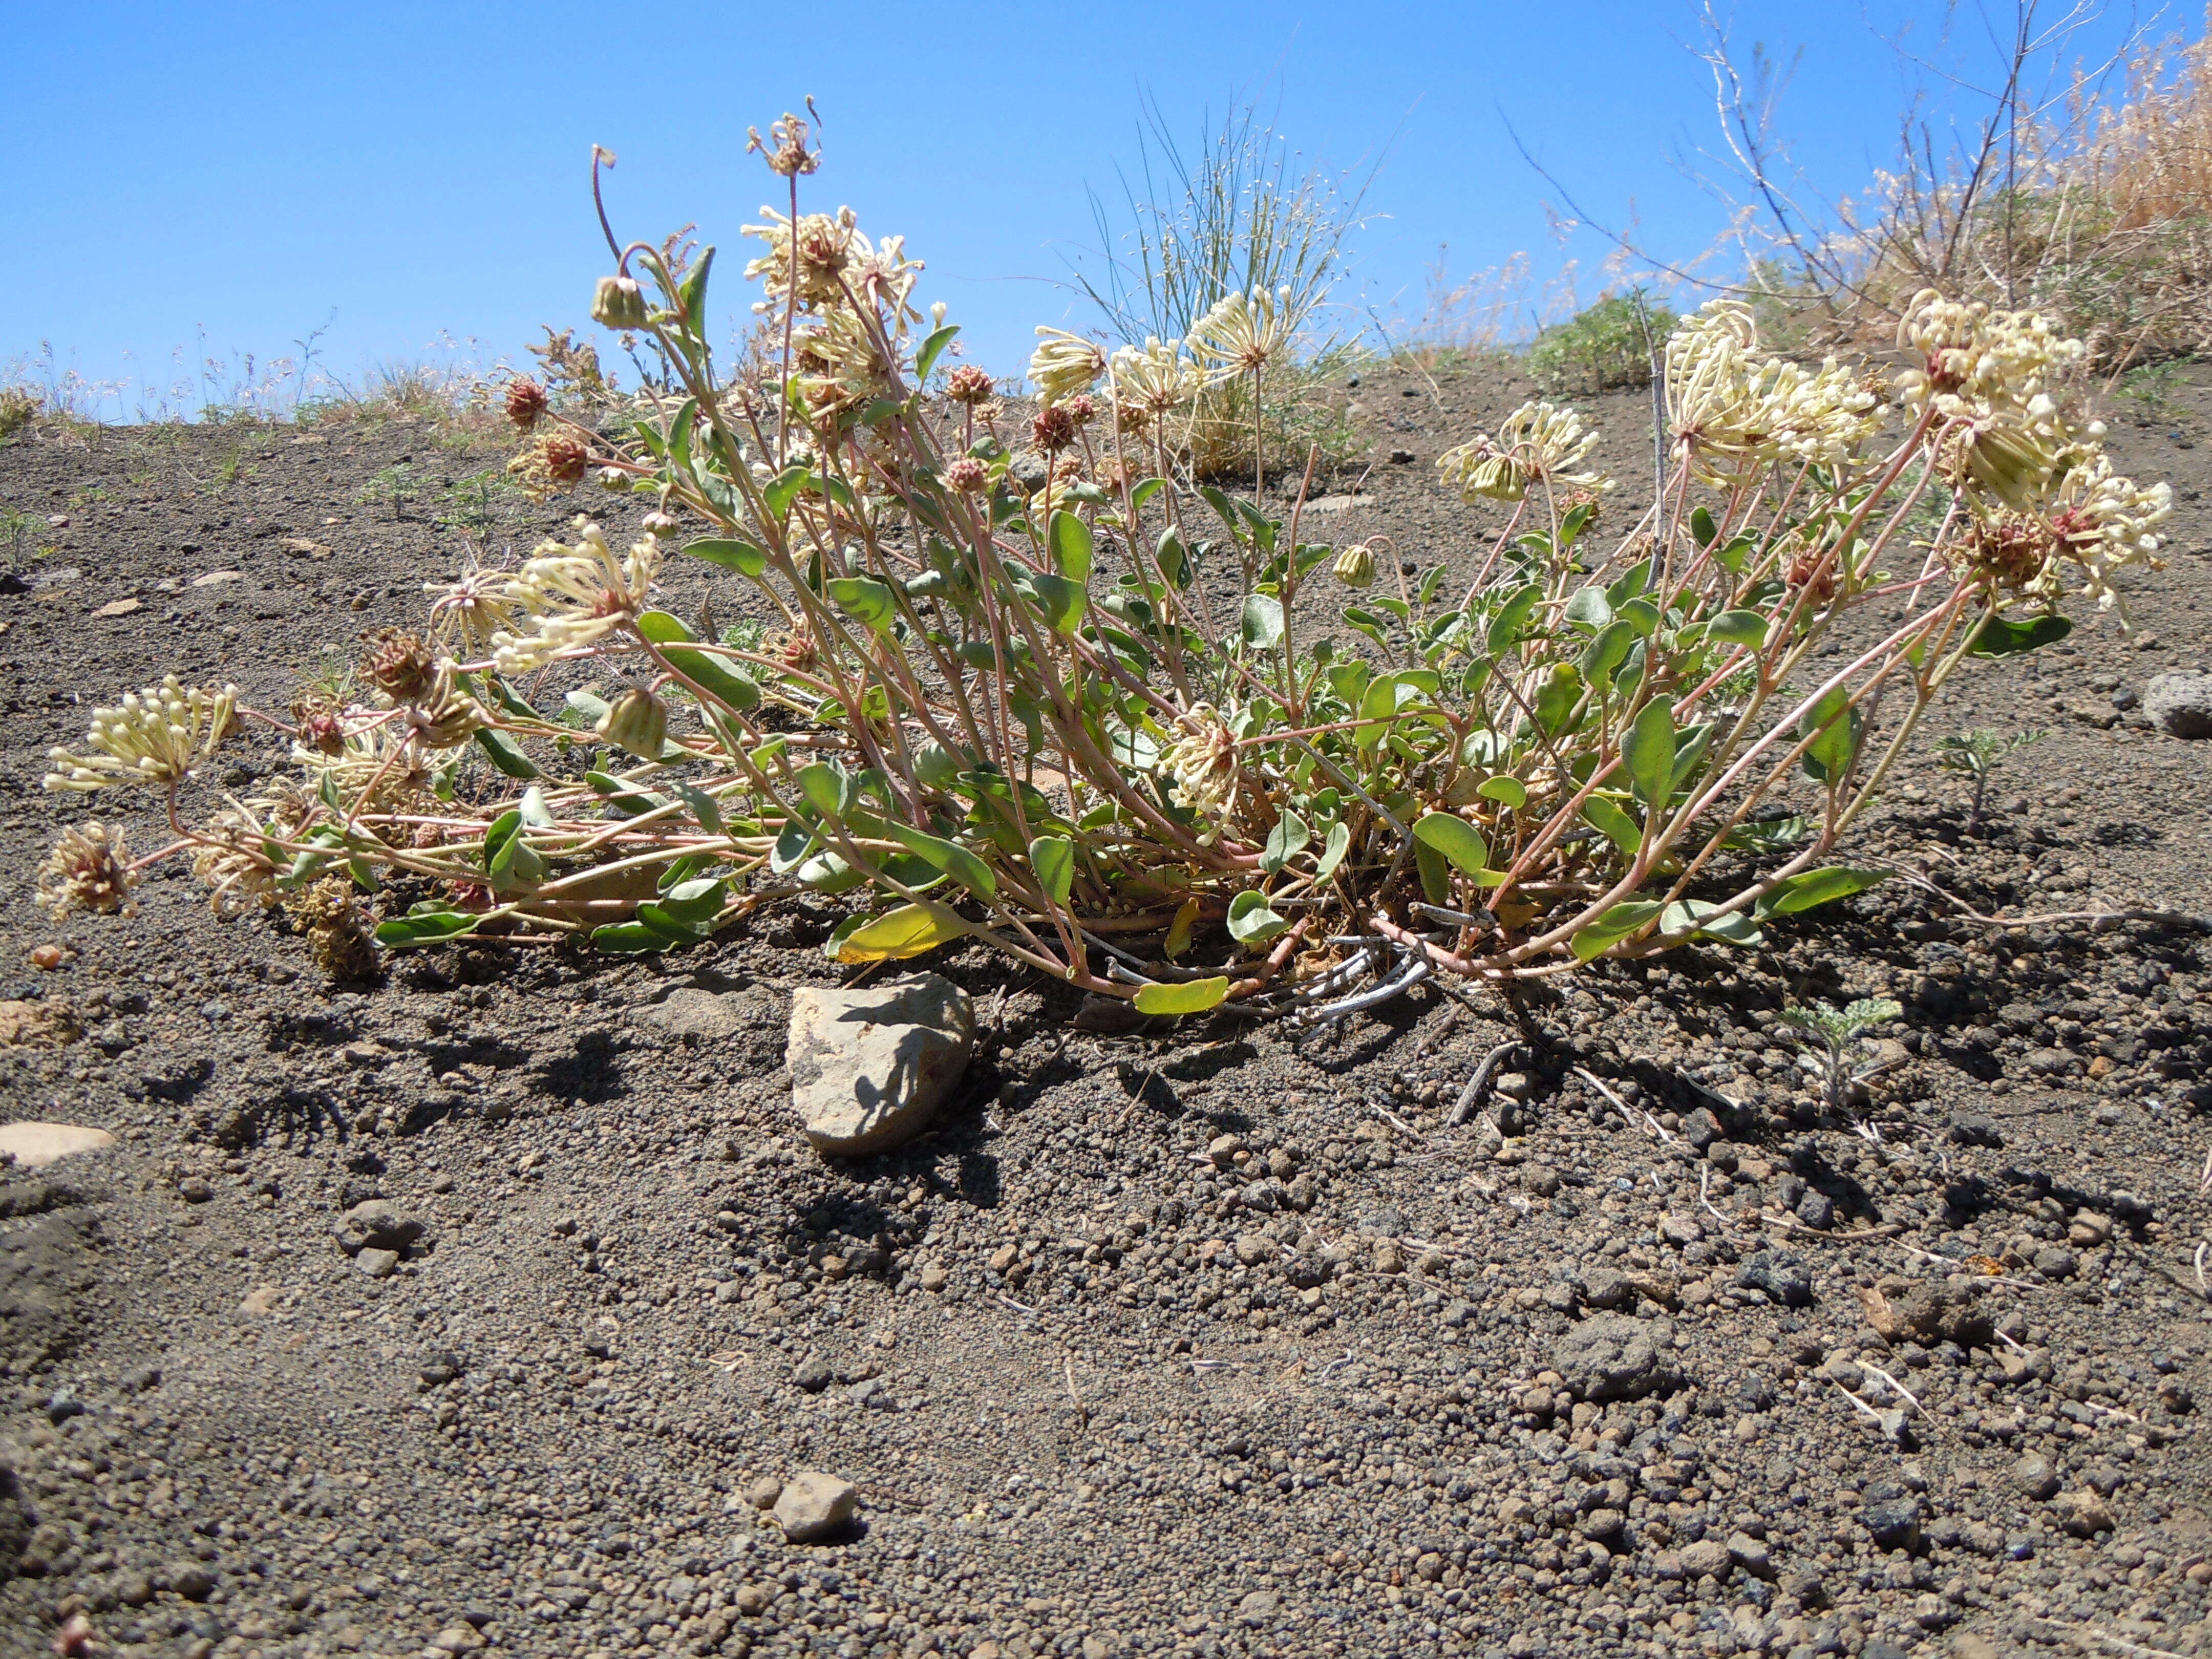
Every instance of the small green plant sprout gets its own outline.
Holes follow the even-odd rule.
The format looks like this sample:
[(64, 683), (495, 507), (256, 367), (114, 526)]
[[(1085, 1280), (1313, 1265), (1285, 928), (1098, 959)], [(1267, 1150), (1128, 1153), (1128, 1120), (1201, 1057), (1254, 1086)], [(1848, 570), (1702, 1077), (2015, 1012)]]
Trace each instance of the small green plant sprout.
[(1839, 1010), (1822, 1000), (1810, 1008), (1786, 1007), (1779, 1018), (1800, 1035), (1802, 1042), (1824, 1088), (1831, 1110), (1840, 1115), (1847, 1110), (1853, 1085), (1869, 1080), (1880, 1068), (1858, 1069), (1864, 1056), (1861, 1038), (1867, 1030), (1901, 1015), (1901, 1005), (1888, 998), (1857, 999)]
[(413, 492), (416, 483), (411, 465), (404, 461), (380, 469), (368, 479), (356, 499), (362, 504), (369, 506), (389, 501), (395, 522), (404, 517), (407, 500)]
[(1938, 763), (1943, 769), (1967, 774), (1973, 781), (1973, 792), (1965, 832), (1971, 836), (1978, 831), (1988, 781), (2007, 757), (2040, 740), (2046, 734), (2039, 729), (2025, 729), (2008, 738), (1989, 728), (1972, 728), (1965, 732), (1937, 738), (1935, 747)]

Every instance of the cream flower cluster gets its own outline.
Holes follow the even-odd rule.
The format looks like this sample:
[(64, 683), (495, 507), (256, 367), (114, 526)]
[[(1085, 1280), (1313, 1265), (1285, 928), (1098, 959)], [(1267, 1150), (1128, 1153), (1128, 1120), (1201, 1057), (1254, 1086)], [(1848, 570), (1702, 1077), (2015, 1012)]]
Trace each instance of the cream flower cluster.
[(1201, 845), (1210, 845), (1218, 836), (1222, 823), (1234, 807), (1239, 780), (1235, 738), (1228, 725), (1211, 705), (1200, 702), (1179, 718), (1186, 734), (1167, 750), (1164, 762), (1183, 801), (1201, 820), (1199, 839)]
[(599, 526), (580, 515), (575, 544), (543, 543), (508, 583), (503, 598), (520, 614), (521, 627), (499, 631), (492, 639), (495, 664), (502, 674), (523, 672), (542, 666), (561, 653), (591, 645), (641, 613), (659, 566), (661, 547), (656, 538), (646, 537), (633, 544), (626, 555), (617, 556)]
[(1065, 331), (1039, 325), (1035, 331), (1040, 341), (1029, 363), (1029, 376), (1038, 385), (1042, 404), (1049, 408), (1088, 390), (1107, 368), (1107, 356), (1098, 344)]
[(2157, 556), (2163, 539), (2154, 528), (2171, 515), (2172, 487), (2163, 480), (2146, 487), (2113, 471), (2109, 458), (2100, 451), (2066, 469), (2055, 490), (2048, 512), (2061, 556), (2075, 566), (2082, 595), (2094, 599), (2100, 608), (2112, 608), (2119, 601), (2112, 577), (2118, 569), (2136, 562), (2163, 568)]
[(1180, 340), (1148, 337), (1142, 348), (1126, 344), (1113, 354), (1109, 365), (1109, 384), (1114, 406), (1125, 425), (1140, 430), (1194, 401), (1204, 386), (1204, 376), (1182, 351)]
[(1297, 320), (1291, 313), (1291, 289), (1285, 285), (1271, 295), (1266, 288), (1255, 286), (1249, 295), (1232, 291), (1192, 324), (1187, 344), (1209, 380), (1257, 373), (1287, 349)]
[(1570, 471), (1595, 448), (1600, 434), (1585, 428), (1576, 410), (1532, 399), (1507, 416), (1494, 436), (1485, 433), (1440, 456), (1437, 464), (1441, 481), (1470, 503), (1481, 496), (1510, 502), (1523, 500), (1530, 486), (1540, 483), (1555, 489), (1610, 489), (1613, 483), (1601, 472)]
[(47, 790), (88, 793), (137, 782), (168, 787), (180, 782), (210, 755), (231, 726), (239, 693), (234, 684), (218, 689), (186, 689), (173, 673), (158, 687), (125, 696), (117, 708), (95, 708), (84, 754), (53, 748), (48, 756), (55, 769), (43, 781)]
[[(911, 294), (924, 265), (904, 257), (902, 235), (889, 237), (878, 246), (860, 230), (853, 210), (842, 206), (836, 215), (803, 214), (797, 222), (796, 291), (800, 309), (816, 313), (832, 311), (858, 303), (878, 307), (901, 327), (920, 316), (911, 307)], [(768, 297), (756, 304), (756, 312), (775, 311), (793, 290), (793, 221), (772, 207), (763, 207), (764, 223), (744, 226), (741, 234), (766, 242), (769, 249), (745, 265), (745, 276), (760, 281)]]
[(1780, 459), (1835, 468), (1845, 462), (1881, 428), (1881, 401), (1866, 384), (1832, 357), (1814, 371), (1776, 357), (1756, 361), (1757, 331), (1750, 308), (1741, 301), (1717, 299), (1682, 321), (1667, 342), (1664, 363), (1665, 392), (1674, 439), (1704, 482), (1726, 489)]

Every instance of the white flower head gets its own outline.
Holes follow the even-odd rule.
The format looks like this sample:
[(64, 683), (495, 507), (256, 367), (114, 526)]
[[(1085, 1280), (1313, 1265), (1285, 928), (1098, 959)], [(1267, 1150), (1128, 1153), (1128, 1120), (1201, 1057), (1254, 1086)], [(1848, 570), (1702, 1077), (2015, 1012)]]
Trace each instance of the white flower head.
[(173, 673), (159, 686), (125, 696), (118, 707), (95, 708), (84, 754), (53, 748), (48, 756), (55, 769), (44, 781), (47, 790), (87, 793), (137, 782), (168, 787), (180, 782), (210, 755), (231, 726), (239, 691), (234, 684), (217, 689), (186, 689)]
[(1543, 484), (1556, 489), (1610, 490), (1613, 482), (1600, 472), (1571, 471), (1595, 448), (1600, 434), (1584, 427), (1576, 410), (1532, 399), (1514, 410), (1501, 422), (1495, 435), (1483, 433), (1441, 456), (1437, 463), (1441, 482), (1470, 503), (1480, 497), (1513, 501), (1522, 500), (1531, 486)]
[(503, 675), (538, 668), (563, 652), (591, 645), (642, 613), (662, 551), (657, 537), (641, 538), (620, 558), (614, 554), (599, 526), (579, 516), (576, 544), (543, 543), (507, 585), (505, 599), (521, 613), (521, 625), (493, 636), (495, 663)]
[(1229, 725), (1210, 704), (1198, 703), (1177, 719), (1186, 734), (1167, 750), (1164, 762), (1184, 802), (1200, 819), (1200, 844), (1212, 845), (1235, 805), (1239, 783), (1236, 739)]
[(1181, 351), (1181, 341), (1149, 337), (1142, 348), (1126, 344), (1113, 354), (1109, 365), (1111, 396), (1117, 410), (1135, 413), (1140, 424), (1163, 417), (1194, 400), (1204, 383), (1201, 374)]
[(1097, 343), (1066, 331), (1040, 325), (1035, 330), (1040, 342), (1029, 363), (1029, 375), (1039, 386), (1041, 401), (1048, 408), (1090, 389), (1107, 367), (1106, 355)]
[(1272, 295), (1262, 286), (1255, 286), (1249, 295), (1234, 291), (1222, 299), (1191, 325), (1188, 344), (1211, 380), (1258, 373), (1287, 348), (1297, 320), (1291, 313), (1291, 289), (1285, 285)]

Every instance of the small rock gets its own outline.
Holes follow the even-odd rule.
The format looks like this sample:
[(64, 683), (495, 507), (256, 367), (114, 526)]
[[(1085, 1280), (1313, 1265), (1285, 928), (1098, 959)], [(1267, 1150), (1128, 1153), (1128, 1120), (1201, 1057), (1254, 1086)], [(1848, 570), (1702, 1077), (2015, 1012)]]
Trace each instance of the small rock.
[(1996, 1120), (1984, 1114), (1962, 1112), (1953, 1114), (1948, 1130), (1948, 1137), (1954, 1144), (1996, 1149), (2002, 1147), (2005, 1143), (2002, 1131)]
[(2142, 710), (2154, 726), (2168, 736), (2186, 739), (2212, 738), (2212, 674), (2187, 671), (2161, 673), (2150, 678), (2142, 693)]
[(1796, 1308), (1809, 1305), (1814, 1299), (1812, 1279), (1802, 1262), (1796, 1256), (1782, 1252), (1759, 1250), (1741, 1263), (1736, 1277), (1739, 1286), (1759, 1291), (1782, 1306)]
[(941, 1264), (933, 1262), (925, 1265), (921, 1271), (920, 1284), (924, 1291), (934, 1293), (942, 1291), (949, 1282), (950, 1273)]
[(1539, 1162), (1533, 1162), (1522, 1168), (1519, 1177), (1520, 1184), (1523, 1190), (1547, 1199), (1556, 1194), (1561, 1184), (1561, 1179), (1557, 1170), (1547, 1164)]
[(909, 1140), (926, 1128), (967, 1066), (975, 1034), (969, 994), (938, 975), (922, 974), (854, 989), (803, 987), (793, 993), (787, 1051), (795, 1105), (811, 1145), (823, 1153), (859, 1157)]
[(1680, 1133), (1693, 1149), (1702, 1154), (1711, 1145), (1723, 1137), (1722, 1127), (1715, 1115), (1709, 1109), (1700, 1107), (1691, 1112), (1682, 1120)]
[(1878, 1548), (1913, 1551), (1920, 1541), (1923, 1512), (1919, 1498), (1908, 1494), (1876, 1499), (1862, 1506), (1861, 1520)]
[(1238, 1261), (1248, 1267), (1259, 1266), (1273, 1259), (1277, 1254), (1277, 1246), (1272, 1237), (1254, 1234), (1238, 1236), (1234, 1243), (1234, 1252)]
[(1593, 1267), (1583, 1273), (1583, 1298), (1592, 1309), (1608, 1311), (1620, 1309), (1633, 1299), (1635, 1292), (1627, 1278), (1619, 1271), (1607, 1267)]
[(265, 1316), (274, 1312), (279, 1305), (283, 1293), (283, 1286), (272, 1285), (263, 1285), (250, 1290), (240, 1303), (237, 1312), (245, 1316)]
[(1698, 1242), (1704, 1237), (1704, 1229), (1696, 1218), (1677, 1212), (1669, 1212), (1661, 1216), (1658, 1230), (1662, 1239), (1669, 1243), (1681, 1248)]
[(1823, 1231), (1829, 1230), (1834, 1224), (1834, 1208), (1832, 1201), (1826, 1194), (1817, 1188), (1808, 1188), (1794, 1208), (1796, 1218), (1807, 1227)]
[(1564, 1380), (1564, 1386), (1579, 1400), (1602, 1401), (1639, 1397), (1667, 1385), (1673, 1379), (1662, 1360), (1662, 1347), (1672, 1341), (1672, 1328), (1663, 1320), (1643, 1321), (1621, 1314), (1600, 1314), (1571, 1326), (1553, 1346), (1551, 1366)]
[(213, 1592), (216, 1582), (213, 1573), (204, 1566), (196, 1562), (184, 1562), (171, 1565), (166, 1575), (168, 1589), (186, 1601), (203, 1601)]
[(1533, 1085), (1528, 1074), (1519, 1072), (1507, 1072), (1499, 1074), (1493, 1079), (1491, 1087), (1495, 1095), (1520, 1104), (1526, 1104), (1531, 1097)]
[(93, 614), (100, 618), (115, 618), (132, 614), (144, 608), (143, 601), (134, 597), (127, 597), (112, 601), (97, 608)]
[(2033, 1258), (2033, 1267), (2047, 1278), (2056, 1279), (2071, 1279), (2079, 1269), (2079, 1258), (2075, 1252), (2063, 1247), (2054, 1245), (2038, 1249)]
[(2078, 1249), (2092, 1249), (2107, 1243), (2112, 1237), (2113, 1224), (2109, 1217), (2084, 1209), (2078, 1212), (2069, 1226), (2068, 1243)]
[(819, 1393), (829, 1386), (835, 1377), (834, 1370), (826, 1359), (816, 1354), (805, 1359), (794, 1369), (793, 1377), (793, 1384), (804, 1392)]
[(858, 1492), (853, 1484), (826, 1472), (807, 1470), (798, 1473), (783, 1486), (772, 1510), (787, 1540), (796, 1543), (817, 1541), (842, 1532), (851, 1524), (857, 1512)]
[(755, 1509), (764, 1511), (773, 1509), (783, 1490), (783, 1482), (773, 1476), (763, 1476), (753, 1481), (747, 1490), (746, 1498)]
[(2063, 1524), (2067, 1531), (2076, 1537), (2087, 1538), (2097, 1533), (2114, 1529), (2116, 1522), (2106, 1499), (2092, 1487), (2083, 1487), (2062, 1493), (2058, 1501), (2063, 1514)]
[(1412, 465), (1417, 459), (1413, 451), (1402, 448), (1394, 448), (1390, 453), (1389, 459), (1394, 465)]
[(359, 1271), (369, 1278), (380, 1279), (392, 1276), (399, 1267), (401, 1258), (397, 1251), (365, 1246), (356, 1253), (354, 1261)]
[(1726, 1547), (1729, 1558), (1738, 1567), (1754, 1576), (1763, 1577), (1770, 1576), (1772, 1571), (1771, 1551), (1765, 1541), (1739, 1531), (1731, 1534), (1727, 1540)]
[(458, 1623), (444, 1628), (430, 1639), (428, 1646), (442, 1653), (455, 1654), (474, 1652), (486, 1646), (485, 1638), (467, 1623)]
[(1601, 1542), (1607, 1542), (1616, 1538), (1621, 1534), (1626, 1524), (1626, 1514), (1620, 1510), (1602, 1506), (1593, 1510), (1583, 1518), (1578, 1528), (1583, 1536)]
[(1886, 1275), (1872, 1287), (1860, 1287), (1858, 1293), (1870, 1327), (1887, 1343), (1906, 1339), (1930, 1346), (1948, 1340), (1966, 1347), (1990, 1346), (1990, 1322), (1978, 1309), (1979, 1287), (1962, 1278), (1945, 1283)]
[(368, 1247), (402, 1255), (428, 1234), (427, 1225), (420, 1219), (400, 1211), (389, 1199), (371, 1199), (356, 1204), (345, 1212), (335, 1231), (340, 1247), (351, 1254)]
[(1272, 1621), (1279, 1611), (1280, 1599), (1279, 1592), (1265, 1589), (1256, 1589), (1247, 1594), (1239, 1601), (1238, 1619), (1249, 1627), (1257, 1629)]
[(211, 1185), (203, 1177), (197, 1176), (187, 1176), (178, 1182), (177, 1186), (178, 1194), (187, 1203), (196, 1205), (210, 1202), (215, 1195)]
[(1685, 1578), (1694, 1580), (1706, 1576), (1721, 1577), (1725, 1575), (1731, 1565), (1728, 1545), (1716, 1539), (1699, 1539), (1686, 1546), (1678, 1553)]
[(738, 993), (717, 994), (687, 986), (674, 990), (659, 1004), (644, 1011), (641, 1018), (670, 1036), (684, 1040), (703, 1042), (720, 1041), (735, 1034), (747, 1024), (750, 1000)]
[(37, 1168), (49, 1165), (65, 1157), (100, 1151), (116, 1145), (115, 1137), (106, 1131), (86, 1126), (38, 1121), (18, 1121), (0, 1126), (0, 1155), (12, 1154), (19, 1168)]
[(2059, 1477), (2051, 1463), (2042, 1455), (2031, 1453), (2020, 1459), (2010, 1473), (2014, 1485), (2030, 1498), (2038, 1501), (2048, 1500), (2059, 1490)]

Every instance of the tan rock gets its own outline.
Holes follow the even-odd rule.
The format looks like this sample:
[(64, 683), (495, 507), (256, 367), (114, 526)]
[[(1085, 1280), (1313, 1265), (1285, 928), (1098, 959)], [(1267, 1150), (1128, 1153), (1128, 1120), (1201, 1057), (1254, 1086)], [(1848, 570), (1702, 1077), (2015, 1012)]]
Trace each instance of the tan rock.
[(921, 974), (855, 988), (800, 988), (793, 994), (787, 1054), (793, 1080), (793, 1099), (809, 1139), (819, 1152), (845, 1156), (865, 1155), (903, 1143), (926, 1129), (966, 1067), (973, 1043), (975, 1019), (968, 994), (938, 975)]
[(21, 1121), (0, 1126), (0, 1154), (13, 1154), (18, 1167), (43, 1168), (67, 1157), (98, 1152), (116, 1145), (114, 1135), (92, 1127), (38, 1121)]

